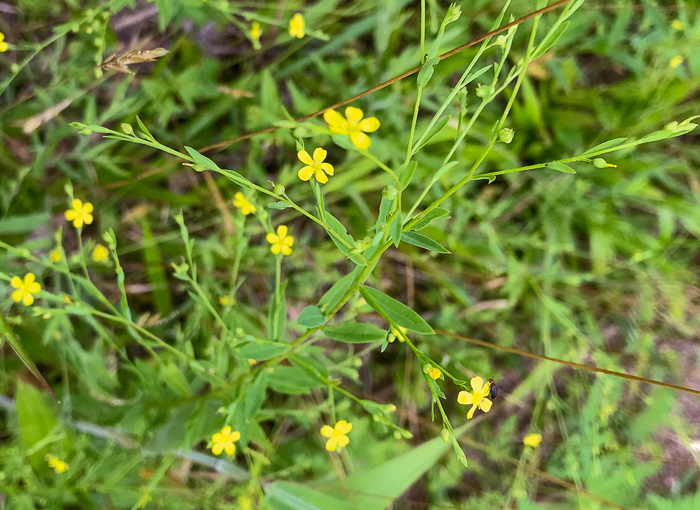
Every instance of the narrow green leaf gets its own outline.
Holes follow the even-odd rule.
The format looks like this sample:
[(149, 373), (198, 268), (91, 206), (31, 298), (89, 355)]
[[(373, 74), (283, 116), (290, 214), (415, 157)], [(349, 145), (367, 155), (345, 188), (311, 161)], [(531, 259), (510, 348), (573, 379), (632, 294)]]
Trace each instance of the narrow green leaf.
[(565, 21), (567, 22), (562, 23), (552, 31), (546, 34), (538, 46), (534, 51), (531, 58), (533, 60), (538, 58), (546, 53), (557, 41), (563, 34), (571, 23), (570, 21)]
[(388, 320), (411, 331), (423, 334), (434, 334), (432, 327), (419, 315), (409, 307), (380, 291), (367, 286), (361, 286), (359, 290), (362, 295), (370, 306)]
[(390, 233), (392, 240), (393, 244), (397, 247), (399, 246), (403, 232), (403, 225), (402, 216), (400, 212), (396, 214), (390, 227)]
[(186, 151), (187, 151), (196, 163), (201, 165), (210, 170), (219, 172), (221, 170), (215, 162), (209, 158), (201, 154), (197, 151), (189, 146), (185, 146)]
[(593, 147), (593, 148), (589, 149), (582, 154), (583, 157), (587, 157), (596, 153), (609, 149), (616, 147), (621, 144), (627, 140), (627, 138), (618, 138), (611, 140), (607, 141)]
[(281, 201), (277, 201), (279, 202), (274, 202), (267, 205), (268, 208), (273, 209), (280, 210), (285, 209), (291, 207), (290, 203), (289, 202)]
[(6, 342), (10, 344), (10, 346), (31, 373), (52, 396), (54, 399), (58, 400), (48, 384), (32, 361), (15, 335), (0, 309), (0, 347)]
[(325, 335), (334, 340), (347, 343), (365, 343), (383, 340), (387, 335), (386, 331), (373, 324), (363, 323), (348, 322), (337, 325), (324, 326), (323, 331)]
[(563, 163), (556, 161), (552, 161), (554, 162), (547, 163), (547, 167), (560, 172), (570, 174), (576, 174), (575, 170)]
[(326, 313), (330, 312), (334, 308), (335, 308), (342, 298), (350, 289), (362, 271), (362, 266), (357, 266), (352, 272), (339, 279), (322, 297), (319, 301), (318, 306), (320, 309)]
[(412, 161), (406, 166), (402, 166), (398, 176), (402, 191), (406, 188), (410, 183), (417, 167), (417, 161)]
[(253, 359), (257, 361), (264, 361), (273, 358), (286, 352), (290, 349), (289, 345), (284, 343), (267, 341), (268, 340), (257, 339), (254, 341), (243, 345), (238, 351), (238, 357), (245, 359)]
[(412, 231), (404, 232), (402, 239), (407, 243), (431, 251), (439, 253), (451, 253), (437, 242), (430, 238), (422, 234)]
[(46, 225), (50, 217), (48, 213), (42, 212), (38, 213), (34, 213), (7, 217), (0, 219), (0, 235), (10, 235), (27, 233), (32, 231), (43, 225)]
[(448, 116), (435, 123), (425, 135), (421, 137), (422, 140), (419, 145), (415, 146), (412, 150), (412, 154), (414, 154), (424, 147), (424, 146), (448, 124), (452, 116)]
[[(38, 390), (32, 386), (19, 381), (16, 394), (16, 409), (18, 418), (20, 439), (25, 449), (29, 450), (48, 436), (53, 430), (56, 425), (56, 417)], [(35, 469), (40, 469), (45, 466), (44, 455), (50, 452), (46, 443), (42, 448), (34, 451), (28, 458)]]
[(421, 219), (411, 228), (414, 231), (418, 231), (424, 228), (429, 224), (436, 219), (443, 217), (451, 213), (449, 210), (437, 207), (429, 212)]
[[(354, 249), (355, 243), (354, 239), (347, 232), (347, 231), (340, 221), (335, 218), (331, 213), (327, 212), (325, 214), (325, 220), (330, 228), (336, 235), (329, 232), (329, 235), (334, 243), (341, 251), (344, 255), (358, 265), (365, 265), (362, 259), (356, 254), (352, 253), (351, 249)], [(347, 244), (347, 245), (339, 240), (339, 237), (343, 239)]]
[(308, 328), (314, 328), (322, 325), (326, 323), (327, 319), (319, 307), (311, 305), (304, 308), (299, 315), (297, 319), (297, 323)]
[(419, 88), (424, 88), (430, 80), (434, 72), (434, 66), (440, 62), (440, 57), (435, 57), (426, 61), (419, 72), (417, 78), (417, 84)]

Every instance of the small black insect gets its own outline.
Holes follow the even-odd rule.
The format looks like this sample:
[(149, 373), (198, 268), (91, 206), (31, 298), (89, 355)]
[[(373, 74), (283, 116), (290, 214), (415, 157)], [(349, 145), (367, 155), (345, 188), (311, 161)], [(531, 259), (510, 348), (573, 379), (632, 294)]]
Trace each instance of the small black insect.
[(488, 381), (490, 385), (490, 389), (489, 398), (492, 400), (497, 396), (498, 392), (498, 388), (494, 380), (495, 379), (489, 379)]

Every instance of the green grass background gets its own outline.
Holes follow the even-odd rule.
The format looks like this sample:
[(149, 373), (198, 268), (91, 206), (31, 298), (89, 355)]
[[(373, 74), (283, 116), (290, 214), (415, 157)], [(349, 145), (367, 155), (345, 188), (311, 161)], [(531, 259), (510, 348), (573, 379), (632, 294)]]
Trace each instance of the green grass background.
[[(76, 197), (95, 203), (95, 222), (82, 232), (87, 252), (113, 228), (124, 281), (115, 276), (115, 264), (88, 263), (91, 281), (117, 307), (124, 287), (132, 321), (224, 379), (241, 369), (201, 296), (173, 274), (186, 252), (175, 216), (181, 211), (192, 241), (199, 287), (235, 335), (265, 338), (269, 299), (275, 288), (275, 263), (259, 223), (238, 217), (231, 202), (239, 187), (215, 174), (211, 183), (171, 155), (98, 135), (80, 136), (69, 122), (118, 127), (139, 117), (160, 142), (176, 149), (199, 148), (286, 120), (283, 108), (295, 118), (355, 95), (420, 63), (420, 1), (399, 0), (245, 2), (20, 0), (0, 13), (0, 27), (11, 50), (0, 54), (0, 274), (0, 307), (9, 324), (62, 403), (53, 402), (7, 345), (3, 346), (0, 379), (0, 508), (130, 508), (150, 492), (149, 508), (364, 508), (603, 508), (698, 509), (699, 397), (477, 346), (446, 336), (410, 336), (423, 351), (466, 379), (476, 374), (497, 379), (501, 392), (491, 411), (468, 422), (453, 387), (442, 381), (447, 413), (460, 436), (469, 467), (464, 468), (431, 419), (430, 395), (419, 365), (404, 344), (347, 345), (324, 339), (300, 353), (359, 399), (398, 406), (388, 419), (414, 436), (402, 437), (358, 403), (299, 375), (291, 364), (243, 386), (218, 386), (181, 357), (154, 345), (162, 362), (155, 362), (131, 326), (107, 321), (89, 312), (51, 313), (21, 306), (10, 299), (9, 277), (32, 271), (56, 300), (38, 297), (37, 306), (64, 310), (61, 294), (72, 291), (68, 279), (45, 262), (59, 232), (72, 273), (81, 274), (75, 230), (63, 220), (69, 182)], [(423, 230), (452, 253), (439, 256), (404, 243), (386, 252), (369, 283), (414, 309), (436, 329), (530, 352), (699, 389), (698, 355), (699, 135), (691, 134), (640, 146), (606, 156), (615, 169), (575, 163), (575, 176), (545, 169), (471, 183), (445, 202), (452, 213)], [(585, 1), (566, 31), (550, 51), (531, 65), (506, 125), (516, 130), (513, 143), (497, 145), (480, 167), (488, 172), (569, 157), (612, 138), (637, 138), (698, 113), (700, 20), (696, 1)], [(295, 238), (294, 253), (283, 260), (289, 340), (304, 332), (295, 317), (352, 268), (323, 230), (291, 210), (267, 209), (276, 224), (287, 223)], [(336, 174), (323, 189), (328, 207), (358, 240), (368, 234), (389, 177), (358, 155), (325, 140)], [(284, 129), (206, 153), (222, 168), (232, 168), (260, 186), (281, 183), (298, 203), (313, 207), (312, 190), (298, 181), (294, 131)], [(355, 104), (383, 124), (373, 136), (372, 152), (393, 168), (403, 162), (415, 97), (415, 76), (364, 97)], [(504, 3), (496, 1), (461, 1), (462, 17), (450, 25), (440, 46), (443, 52), (487, 31)], [(440, 63), (424, 94), (418, 124), (420, 133), (474, 53), (468, 50)], [(413, 202), (439, 165), (457, 128), (450, 123), (419, 153), (416, 177), (404, 194)], [(487, 106), (455, 158), (468, 168), (479, 155), (508, 95)], [(156, 62), (130, 66), (135, 74), (96, 73), (92, 68), (114, 52), (157, 47), (171, 51)], [(234, 459), (213, 458), (206, 441), (244, 407), (244, 438)], [(354, 424), (347, 450), (329, 456), (318, 432), (332, 413)], [(448, 6), (443, 0), (426, 1), (427, 40), (429, 44)], [(303, 12), (310, 35), (300, 40), (288, 37), (287, 22), (295, 12)], [(524, 57), (531, 21), (516, 33), (510, 63)], [(262, 20), (262, 48), (255, 51), (247, 34), (251, 15)], [(45, 465), (46, 452), (68, 461), (70, 471), (58, 476)], [(385, 326), (355, 300), (342, 313)], [(537, 8), (534, 2), (515, 1), (508, 12), (517, 18)], [(521, 441), (530, 431), (543, 434), (541, 447), (528, 449)], [(455, 182), (444, 178), (427, 196), (426, 206)], [(475, 83), (468, 86), (467, 109), (476, 105)], [(541, 33), (557, 18), (553, 12), (540, 19)], [(24, 133), (27, 120), (37, 115), (41, 125)], [(235, 295), (235, 305), (221, 307), (218, 297)], [(685, 57), (680, 67), (668, 65), (676, 54)], [(101, 305), (82, 291), (86, 306)], [(499, 56), (492, 50), (483, 57), (488, 64)]]

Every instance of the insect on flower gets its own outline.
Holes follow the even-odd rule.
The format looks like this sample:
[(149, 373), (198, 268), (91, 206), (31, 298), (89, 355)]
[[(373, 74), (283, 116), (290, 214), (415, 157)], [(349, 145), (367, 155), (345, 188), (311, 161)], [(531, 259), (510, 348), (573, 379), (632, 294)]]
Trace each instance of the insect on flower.
[(489, 387), (489, 398), (492, 400), (497, 396), (498, 392), (498, 388), (494, 380), (495, 379), (489, 379), (488, 382), (490, 386)]

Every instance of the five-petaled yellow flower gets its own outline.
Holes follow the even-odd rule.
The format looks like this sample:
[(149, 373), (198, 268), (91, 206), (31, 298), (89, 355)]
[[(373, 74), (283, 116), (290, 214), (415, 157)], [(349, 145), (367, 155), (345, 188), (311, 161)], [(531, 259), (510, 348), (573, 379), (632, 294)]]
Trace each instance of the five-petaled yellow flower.
[(345, 118), (333, 109), (328, 110), (324, 112), (324, 120), (329, 124), (331, 132), (341, 134), (348, 135), (355, 146), (363, 150), (369, 148), (371, 144), (371, 139), (364, 133), (371, 133), (377, 130), (380, 126), (379, 120), (375, 117), (363, 118), (364, 114), (362, 110), (356, 107), (348, 106), (345, 111)]
[(478, 376), (471, 379), (470, 381), (473, 392), (461, 391), (458, 395), (458, 403), (464, 405), (472, 405), (471, 409), (467, 412), (467, 420), (472, 418), (477, 407), (486, 413), (491, 409), (492, 401), (487, 397), (490, 393), (490, 384), (484, 384), (484, 380)]
[(349, 439), (347, 435), (352, 429), (352, 424), (347, 422), (346, 420), (340, 420), (332, 427), (326, 425), (321, 428), (320, 432), (322, 436), (329, 438), (325, 446), (326, 450), (330, 451), (334, 451), (338, 448), (343, 448), (349, 443)]
[(294, 241), (293, 237), (288, 234), (288, 227), (285, 225), (280, 225), (277, 230), (276, 234), (272, 233), (268, 233), (266, 237), (267, 241), (271, 244), (271, 252), (276, 255), (281, 252), (284, 255), (290, 255), (292, 252), (292, 248)]
[(13, 300), (17, 302), (21, 302), (26, 306), (31, 306), (34, 302), (33, 294), (37, 293), (42, 289), (39, 283), (35, 281), (35, 275), (30, 272), (25, 275), (23, 280), (18, 276), (14, 276), (11, 280), (11, 286), (15, 288), (11, 295)]
[(53, 468), (57, 474), (61, 474), (67, 471), (69, 468), (68, 464), (62, 461), (53, 455), (47, 454), (45, 458), (50, 468)]
[(0, 32), (0, 52), (4, 52), (7, 51), (8, 47), (8, 43), (4, 41), (5, 35), (4, 37), (4, 33)]
[(212, 451), (214, 455), (220, 455), (224, 450), (227, 455), (232, 455), (236, 452), (236, 447), (234, 443), (240, 439), (240, 434), (237, 430), (232, 432), (231, 426), (225, 426), (220, 432), (213, 434), (212, 439), (213, 446), (212, 447)]
[(669, 65), (673, 70), (684, 62), (684, 58), (680, 55), (678, 55), (669, 60)]
[(427, 372), (433, 380), (435, 380), (439, 379), (442, 374), (441, 370), (435, 367), (431, 366), (427, 367)]
[(56, 248), (49, 253), (49, 260), (51, 263), (55, 263), (60, 262), (61, 258), (61, 254), (60, 250)]
[(260, 38), (262, 34), (260, 23), (256, 21), (254, 21), (251, 26), (251, 29), (250, 34), (252, 39), (259, 43)]
[(303, 17), (300, 13), (296, 13), (290, 20), (289, 25), (289, 35), (292, 37), (296, 37), (300, 39), (304, 37), (305, 33), (304, 31), (305, 27), (305, 21)]
[(542, 438), (541, 434), (537, 433), (532, 433), (524, 437), (523, 442), (525, 445), (530, 447), (535, 448), (541, 443), (542, 439)]
[(234, 197), (233, 205), (241, 210), (242, 214), (247, 216), (248, 215), (256, 212), (256, 208), (241, 192), (237, 192)]
[(676, 19), (671, 22), (671, 27), (674, 29), (678, 31), (682, 31), (684, 28), (684, 23), (677, 19)]
[(74, 199), (71, 204), (71, 208), (65, 212), (65, 217), (67, 221), (72, 221), (75, 228), (81, 228), (84, 224), (88, 225), (93, 222), (93, 218), (92, 213), (94, 209), (92, 204), (88, 202), (83, 203), (80, 199)]
[(93, 250), (92, 257), (93, 261), (98, 262), (107, 262), (109, 259), (109, 250), (104, 246), (98, 243)]
[(313, 159), (305, 149), (298, 152), (298, 159), (307, 166), (305, 166), (298, 171), (298, 178), (304, 181), (308, 181), (314, 174), (316, 179), (319, 183), (323, 184), (328, 182), (328, 175), (333, 176), (334, 174), (334, 167), (329, 163), (323, 163), (327, 155), (327, 151), (321, 148), (316, 148), (313, 153)]

